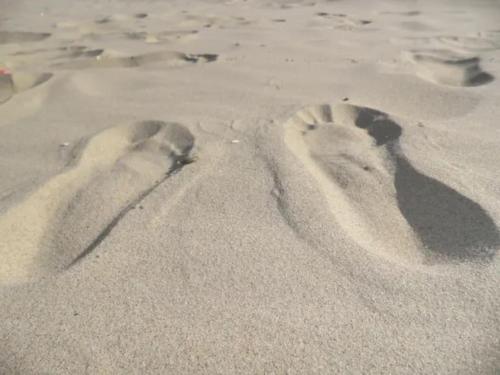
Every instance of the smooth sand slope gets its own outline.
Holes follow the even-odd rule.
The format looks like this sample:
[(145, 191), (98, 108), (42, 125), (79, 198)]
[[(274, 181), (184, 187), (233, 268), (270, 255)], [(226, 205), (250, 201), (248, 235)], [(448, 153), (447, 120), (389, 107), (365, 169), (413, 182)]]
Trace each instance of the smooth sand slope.
[(500, 3), (490, 0), (397, 1), (393, 0), (188, 0), (80, 0), (4, 0), (0, 13), (0, 374), (498, 374), (500, 370), (500, 126)]

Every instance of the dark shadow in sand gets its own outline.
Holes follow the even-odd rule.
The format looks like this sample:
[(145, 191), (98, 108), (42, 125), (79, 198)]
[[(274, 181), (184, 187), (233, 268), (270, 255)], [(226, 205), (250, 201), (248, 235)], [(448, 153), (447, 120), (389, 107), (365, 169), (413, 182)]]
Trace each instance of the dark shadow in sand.
[(425, 246), (438, 255), (459, 260), (491, 260), (500, 243), (499, 232), (495, 224), (484, 209), (478, 204), (442, 183), (417, 171), (405, 157), (395, 156), (396, 165), (395, 184), (399, 209)]
[(41, 73), (36, 79), (33, 84), (30, 88), (33, 88), (42, 84), (46, 82), (53, 77), (53, 74), (51, 73)]
[(427, 176), (417, 171), (400, 151), (399, 138), (402, 133), (402, 128), (394, 122), (384, 113), (363, 107), (356, 120), (356, 126), (364, 129), (375, 139), (377, 147), (384, 145), (395, 167), (395, 185), (399, 210), (427, 249), (432, 252), (436, 259), (445, 258), (450, 261), (491, 260), (500, 246), (500, 233), (494, 222), (484, 209), (478, 204), (437, 180)]
[(389, 119), (388, 119), (386, 114), (378, 111), (367, 108), (360, 112), (355, 122), (356, 126), (367, 130), (368, 134), (374, 138), (378, 147), (392, 141), (396, 141), (401, 136), (402, 132), (401, 127)]
[(481, 85), (486, 84), (493, 81), (494, 80), (494, 76), (486, 72), (482, 72), (471, 79), (469, 83), (470, 86), (477, 86)]

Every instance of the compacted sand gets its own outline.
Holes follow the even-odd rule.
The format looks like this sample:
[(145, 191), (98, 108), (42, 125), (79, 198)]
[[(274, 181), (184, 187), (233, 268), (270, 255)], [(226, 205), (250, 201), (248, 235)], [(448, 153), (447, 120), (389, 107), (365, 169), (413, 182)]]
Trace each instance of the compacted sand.
[(0, 11), (0, 374), (499, 374), (500, 368), (500, 82), (500, 5), (497, 1), (241, 0), (135, 0), (2, 0)]

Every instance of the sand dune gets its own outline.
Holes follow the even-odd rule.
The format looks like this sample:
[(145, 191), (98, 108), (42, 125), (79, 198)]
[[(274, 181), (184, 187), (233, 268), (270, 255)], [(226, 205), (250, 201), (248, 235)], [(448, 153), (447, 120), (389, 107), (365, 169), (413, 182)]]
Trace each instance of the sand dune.
[[(7, 212), (0, 220), (0, 232), (4, 238), (0, 250), (3, 261), (0, 267), (0, 282), (8, 284), (27, 280), (59, 271), (73, 264), (90, 252), (100, 243), (126, 213), (135, 206), (159, 184), (189, 161), (189, 155), (194, 143), (194, 138), (186, 128), (179, 124), (156, 121), (146, 121), (136, 124), (110, 128), (77, 145), (72, 159), (67, 169), (51, 179), (20, 204)], [(29, 237), (23, 239), (22, 233), (29, 233)]]

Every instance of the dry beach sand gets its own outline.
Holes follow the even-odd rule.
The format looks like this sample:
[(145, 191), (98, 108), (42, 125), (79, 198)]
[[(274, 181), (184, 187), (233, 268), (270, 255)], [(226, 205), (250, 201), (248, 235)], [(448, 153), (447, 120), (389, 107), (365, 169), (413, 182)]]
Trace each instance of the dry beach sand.
[(498, 374), (500, 370), (500, 62), (500, 5), (499, 1), (363, 0), (146, 0), (39, 0), (2, 0), (0, 11), (0, 374)]

